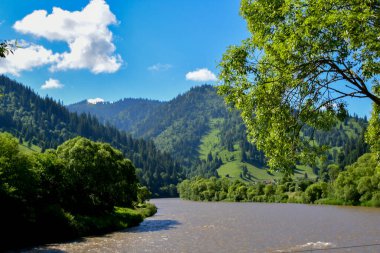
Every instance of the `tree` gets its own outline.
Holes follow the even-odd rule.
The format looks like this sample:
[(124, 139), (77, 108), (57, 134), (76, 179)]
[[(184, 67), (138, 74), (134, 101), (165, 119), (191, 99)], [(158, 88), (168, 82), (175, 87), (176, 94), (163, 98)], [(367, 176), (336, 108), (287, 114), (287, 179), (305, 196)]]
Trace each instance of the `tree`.
[(14, 49), (17, 45), (16, 43), (12, 43), (8, 41), (2, 41), (4, 42), (0, 42), (0, 58), (5, 58), (9, 53), (13, 53)]
[(32, 163), (27, 156), (19, 151), (18, 140), (8, 133), (0, 133), (0, 199), (2, 202), (6, 199), (11, 198), (15, 199), (28, 205), (31, 199), (34, 199), (36, 182), (36, 179), (31, 170)]
[[(324, 151), (325, 147), (318, 145), (312, 138), (301, 138), (300, 134), (303, 127), (307, 125), (317, 129), (327, 130), (335, 124), (337, 118), (342, 119), (347, 115), (345, 98), (370, 98), (376, 106), (380, 106), (380, 97), (378, 77), (380, 70), (380, 45), (379, 41), (380, 27), (380, 5), (378, 1), (368, 0), (359, 1), (349, 0), (314, 1), (304, 0), (277, 0), (273, 1), (259, 0), (241, 0), (241, 15), (246, 19), (251, 36), (239, 46), (231, 46), (224, 55), (220, 64), (221, 71), (219, 77), (222, 82), (218, 90), (220, 94), (225, 96), (227, 102), (240, 110), (248, 131), (249, 139), (265, 152), (270, 168), (292, 173), (297, 161), (313, 163), (317, 154)], [(378, 110), (373, 117), (378, 117)]]
[[(371, 147), (372, 151), (376, 153), (377, 164), (377, 168), (380, 172), (380, 105), (374, 104), (372, 113), (367, 132), (365, 138), (366, 136), (366, 141), (368, 142)], [(380, 86), (379, 89), (378, 93), (380, 94)]]
[(144, 203), (145, 201), (150, 199), (151, 195), (151, 193), (146, 186), (140, 186), (139, 188), (138, 186), (137, 197), (139, 203)]
[(96, 213), (113, 210), (114, 206), (131, 206), (133, 201), (137, 201), (137, 180), (134, 167), (128, 159), (124, 158), (123, 154), (106, 143), (94, 142), (82, 137), (77, 137), (67, 141), (57, 148), (57, 157), (65, 161), (65, 166), (62, 172), (62, 180), (66, 190), (64, 198), (65, 200), (64, 206), (72, 212), (85, 214), (92, 213)]

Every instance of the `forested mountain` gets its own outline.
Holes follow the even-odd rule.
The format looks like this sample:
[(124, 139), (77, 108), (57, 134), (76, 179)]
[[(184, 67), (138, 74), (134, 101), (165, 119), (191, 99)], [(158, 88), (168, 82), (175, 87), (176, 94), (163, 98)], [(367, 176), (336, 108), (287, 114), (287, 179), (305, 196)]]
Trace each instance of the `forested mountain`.
[(175, 195), (175, 186), (181, 177), (181, 169), (179, 163), (173, 160), (169, 154), (158, 150), (152, 141), (132, 138), (131, 135), (119, 130), (115, 127), (109, 124), (105, 125), (99, 122), (96, 117), (89, 114), (80, 114), (69, 112), (62, 104), (58, 103), (50, 98), (41, 98), (32, 90), (4, 76), (0, 76), (0, 131), (6, 131), (11, 133), (19, 139), (20, 143), (26, 142), (30, 145), (36, 145), (41, 147), (43, 151), (48, 148), (55, 148), (60, 144), (67, 140), (76, 136), (82, 136), (92, 140), (106, 142), (119, 149), (123, 152), (125, 156), (131, 160), (137, 169), (137, 173), (141, 183), (148, 186), (153, 193), (160, 196), (171, 196)]
[[(281, 176), (277, 173), (271, 174), (265, 170), (265, 156), (255, 146), (248, 142), (245, 127), (237, 111), (228, 109), (222, 98), (216, 94), (215, 88), (209, 85), (192, 88), (191, 90), (167, 102), (161, 102), (137, 99), (126, 99), (113, 103), (88, 104), (84, 102), (69, 106), (69, 110), (90, 113), (129, 132), (134, 136), (153, 140), (159, 149), (169, 153), (181, 162), (187, 169), (185, 173), (189, 177), (197, 175), (207, 176), (223, 176), (235, 178), (239, 177), (247, 181), (272, 179)], [(354, 162), (359, 156), (367, 151), (367, 147), (363, 140), (363, 134), (367, 123), (365, 119), (354, 117), (348, 117), (345, 121), (337, 123), (337, 127), (328, 132), (314, 131), (306, 126), (302, 132), (305, 137), (315, 141), (321, 145), (330, 145), (326, 160), (321, 159), (315, 166), (297, 165), (296, 176), (325, 176), (329, 174), (325, 170), (328, 165), (333, 163), (339, 165), (341, 169), (346, 165)]]
[(113, 125), (120, 129), (130, 132), (135, 125), (137, 123), (145, 119), (147, 114), (151, 114), (154, 109), (158, 106), (162, 104), (162, 102), (154, 100), (142, 99), (129, 98), (127, 99), (122, 99), (113, 103), (107, 102), (90, 103), (86, 100), (68, 106), (68, 110), (80, 113), (89, 113), (97, 116), (98, 119), (103, 123), (108, 122)]
[(153, 139), (159, 148), (170, 153), (176, 158), (180, 159), (187, 166), (194, 164), (197, 160), (199, 155), (197, 148), (200, 144), (201, 139), (209, 129), (209, 120), (213, 118), (227, 118), (228, 112), (223, 102), (220, 97), (216, 95), (214, 88), (210, 86), (194, 87), (188, 92), (175, 98), (169, 102), (162, 102), (139, 99), (124, 99), (114, 103), (103, 103), (91, 104), (84, 101), (67, 107), (71, 111), (89, 113), (93, 114), (103, 121), (108, 122), (127, 132), (131, 132), (133, 136)]

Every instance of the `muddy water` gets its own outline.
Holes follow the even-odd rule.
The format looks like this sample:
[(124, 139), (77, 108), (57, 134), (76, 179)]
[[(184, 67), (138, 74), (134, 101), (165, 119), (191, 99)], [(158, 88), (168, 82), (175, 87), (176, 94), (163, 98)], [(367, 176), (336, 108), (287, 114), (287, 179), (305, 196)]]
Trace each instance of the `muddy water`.
[(158, 213), (153, 217), (146, 219), (140, 226), (123, 231), (97, 237), (90, 237), (74, 242), (52, 245), (33, 249), (34, 252), (155, 252), (333, 252), (380, 252), (380, 209), (372, 208), (304, 205), (292, 204), (236, 203), (209, 203), (186, 201), (178, 199), (156, 199), (151, 201), (158, 206)]

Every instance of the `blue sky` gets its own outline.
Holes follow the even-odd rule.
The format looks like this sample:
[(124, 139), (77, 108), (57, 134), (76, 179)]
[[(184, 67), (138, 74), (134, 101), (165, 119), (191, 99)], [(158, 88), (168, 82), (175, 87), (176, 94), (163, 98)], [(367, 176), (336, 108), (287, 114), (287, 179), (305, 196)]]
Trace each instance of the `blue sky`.
[[(17, 49), (14, 55), (7, 58), (0, 66), (0, 71), (22, 83), (31, 87), (42, 96), (48, 95), (67, 104), (91, 98), (100, 98), (110, 102), (126, 97), (138, 97), (162, 100), (169, 100), (197, 85), (208, 83), (214, 84), (218, 72), (217, 65), (226, 49), (229, 45), (236, 44), (249, 36), (245, 22), (239, 15), (239, 0), (74, 0), (40, 0), (36, 1), (16, 0), (0, 0), (0, 31), (3, 39), (16, 39), (23, 45), (23, 49)], [(349, 103), (350, 112), (369, 116), (370, 108), (370, 101), (354, 100)]]
[[(79, 61), (75, 67), (70, 62), (64, 67), (60, 67), (51, 59), (49, 63), (18, 70), (8, 69), (6, 74), (31, 87), (41, 95), (48, 95), (61, 100), (66, 104), (89, 98), (99, 97), (111, 102), (126, 97), (140, 97), (164, 100), (168, 100), (196, 85), (204, 83), (214, 83), (212, 74), (217, 75), (217, 65), (228, 45), (237, 44), (248, 35), (244, 21), (239, 15), (239, 0), (180, 0), (142, 0), (95, 0), (91, 4), (101, 6), (108, 5), (111, 13), (115, 16), (116, 22), (103, 22), (112, 34), (111, 42), (115, 49), (109, 56), (116, 56), (120, 65), (103, 71), (94, 72), (94, 66), (83, 67)], [(75, 38), (65, 38), (64, 29), (58, 27), (47, 15), (54, 15), (57, 19), (82, 21), (79, 15), (71, 17), (74, 11), (82, 12), (85, 7), (89, 5), (91, 1), (43, 0), (36, 1), (14, 0), (2, 0), (0, 4), (0, 30), (3, 38), (22, 40), (52, 51), (47, 57), (55, 58), (51, 55), (70, 52), (70, 43), (75, 44)], [(186, 80), (186, 74), (200, 69), (208, 69), (203, 71), (203, 79), (193, 75), (192, 80)], [(35, 17), (38, 10), (45, 10), (44, 19), (39, 21), (35, 18), (28, 21), (26, 16)], [(61, 15), (57, 13), (52, 14), (53, 6), (68, 11)], [(49, 89), (42, 89), (41, 87), (48, 79), (54, 79)], [(54, 86), (54, 80), (60, 81), (61, 87)], [(44, 26), (40, 32), (32, 30)], [(51, 34), (55, 30), (63, 36)], [(107, 11), (94, 6), (94, 10)], [(46, 62), (45, 58), (40, 61)]]

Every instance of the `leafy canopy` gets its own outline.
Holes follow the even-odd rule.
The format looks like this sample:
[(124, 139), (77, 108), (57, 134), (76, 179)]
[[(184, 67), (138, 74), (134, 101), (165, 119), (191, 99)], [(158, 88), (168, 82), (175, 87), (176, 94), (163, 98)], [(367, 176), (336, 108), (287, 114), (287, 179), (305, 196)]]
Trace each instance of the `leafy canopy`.
[(67, 141), (58, 147), (56, 153), (58, 158), (62, 159), (66, 163), (62, 173), (63, 181), (68, 192), (72, 193), (72, 197), (67, 204), (70, 210), (75, 212), (86, 213), (93, 211), (113, 210), (114, 206), (131, 206), (133, 201), (137, 201), (137, 179), (135, 173), (135, 169), (131, 162), (123, 156), (122, 152), (112, 147), (106, 143), (94, 142), (88, 139), (81, 137), (77, 137)]
[(0, 43), (0, 58), (5, 58), (9, 53), (13, 53), (14, 49), (17, 47), (17, 43), (12, 43), (8, 41), (3, 41), (1, 42)]
[(240, 110), (250, 138), (261, 150), (265, 151), (270, 167), (290, 174), (297, 161), (314, 162), (316, 155), (325, 150), (310, 139), (300, 137), (302, 126), (307, 125), (319, 129), (326, 130), (333, 126), (338, 118), (344, 118), (347, 114), (344, 99), (348, 97), (369, 98), (379, 107), (380, 101), (378, 75), (380, 71), (380, 36), (380, 5), (378, 1), (368, 0), (359, 1), (353, 0), (254, 0), (241, 0), (241, 15), (246, 19), (251, 36), (239, 46), (231, 46), (224, 55), (220, 64), (220, 78), (222, 83), (219, 87), (219, 93), (225, 96), (227, 102)]

